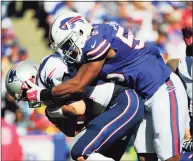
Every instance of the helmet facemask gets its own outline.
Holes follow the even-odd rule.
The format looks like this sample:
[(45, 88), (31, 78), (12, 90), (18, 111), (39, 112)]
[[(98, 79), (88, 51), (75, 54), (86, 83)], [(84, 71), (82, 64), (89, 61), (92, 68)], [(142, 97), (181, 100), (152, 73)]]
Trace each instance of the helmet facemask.
[(76, 32), (72, 31), (67, 38), (62, 41), (62, 42), (57, 44), (57, 43), (54, 42), (51, 46), (51, 48), (58, 52), (61, 56), (63, 58), (69, 63), (73, 64), (74, 63), (80, 63), (82, 59), (81, 60), (82, 54), (82, 50), (80, 44), (79, 46), (77, 45), (81, 43), (79, 43), (81, 39), (81, 33)]

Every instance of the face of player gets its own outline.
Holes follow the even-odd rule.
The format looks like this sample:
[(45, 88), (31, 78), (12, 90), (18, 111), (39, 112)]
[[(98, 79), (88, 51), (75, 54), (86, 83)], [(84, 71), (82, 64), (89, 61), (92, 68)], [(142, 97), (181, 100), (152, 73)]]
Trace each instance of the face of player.
[(65, 55), (68, 62), (71, 63), (79, 62), (80, 56), (81, 58), (81, 53), (79, 49), (74, 42), (70, 39), (67, 41), (59, 47), (60, 49), (60, 53), (61, 51), (63, 55)]

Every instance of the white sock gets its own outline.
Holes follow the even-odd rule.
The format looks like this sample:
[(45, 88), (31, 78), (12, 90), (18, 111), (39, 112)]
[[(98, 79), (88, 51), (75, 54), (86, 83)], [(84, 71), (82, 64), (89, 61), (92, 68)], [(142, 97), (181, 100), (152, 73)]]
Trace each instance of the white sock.
[(101, 154), (97, 153), (93, 153), (85, 160), (91, 160), (100, 161), (98, 160), (103, 161), (103, 160), (106, 161), (115, 161), (111, 158), (106, 157)]

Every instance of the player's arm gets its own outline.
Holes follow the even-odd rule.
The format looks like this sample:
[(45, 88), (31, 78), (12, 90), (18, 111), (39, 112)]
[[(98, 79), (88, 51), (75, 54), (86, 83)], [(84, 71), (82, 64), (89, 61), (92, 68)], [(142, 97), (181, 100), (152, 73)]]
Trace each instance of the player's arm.
[[(69, 105), (64, 105), (60, 108), (59, 109), (53, 110), (53, 108), (49, 106), (46, 109), (46, 116), (48, 117), (49, 121), (53, 123), (56, 127), (66, 135), (70, 137), (73, 137), (83, 130), (85, 125), (85, 119), (84, 117), (86, 109), (86, 106), (83, 100), (79, 101), (78, 101), (68, 104)], [(81, 124), (77, 122), (80, 121), (81, 119)]]
[[(85, 61), (87, 61), (87, 63), (82, 65), (76, 74), (76, 76), (50, 89), (40, 89), (31, 83), (31, 82), (27, 81), (28, 85), (32, 88), (25, 93), (27, 93), (27, 97), (26, 98), (31, 102), (35, 100), (44, 102), (47, 105), (55, 105), (60, 106), (66, 103), (65, 102), (65, 101), (71, 98), (76, 100), (77, 98), (81, 99), (81, 96), (87, 86), (97, 77), (101, 70), (110, 50), (111, 45), (110, 42), (103, 38), (102, 36), (98, 35), (98, 37), (94, 35), (93, 39), (89, 39), (89, 42), (85, 48), (84, 55)], [(58, 103), (62, 100), (65, 103), (60, 104)]]
[(63, 105), (61, 108), (64, 115), (66, 114), (67, 115), (84, 115), (86, 110), (86, 106), (83, 100), (79, 100), (81, 101), (77, 101), (67, 105)]
[(86, 63), (88, 64), (83, 64), (77, 73), (76, 76), (54, 87), (50, 90), (51, 89), (45, 89), (41, 90), (40, 95), (40, 100), (44, 102), (49, 101), (49, 103), (47, 104), (54, 102), (52, 103), (56, 104), (60, 101), (56, 101), (61, 99), (63, 100), (67, 99), (71, 97), (75, 97), (78, 95), (75, 95), (75, 94), (84, 92), (85, 88), (97, 77), (100, 72), (105, 61), (105, 59), (102, 60), (93, 62)]
[(52, 88), (52, 95), (56, 95), (57, 96), (67, 94), (72, 94), (80, 92), (83, 92), (86, 86), (88, 86), (98, 75), (101, 70), (104, 63), (104, 60), (100, 61), (92, 62), (82, 65), (81, 67), (77, 73), (76, 76), (71, 79), (64, 82), (59, 85)]

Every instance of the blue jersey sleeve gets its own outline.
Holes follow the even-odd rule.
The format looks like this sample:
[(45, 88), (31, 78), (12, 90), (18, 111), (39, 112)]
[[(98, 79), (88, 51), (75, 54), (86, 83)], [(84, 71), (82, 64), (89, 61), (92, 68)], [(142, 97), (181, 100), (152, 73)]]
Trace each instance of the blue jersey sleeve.
[[(103, 37), (103, 36), (99, 34), (101, 33), (97, 33), (100, 31), (96, 30), (96, 31), (94, 30), (91, 34), (91, 35), (85, 46), (84, 50), (83, 51), (84, 57), (87, 62), (100, 60), (105, 59), (107, 55), (107, 51), (109, 50), (111, 45), (109, 41), (104, 38)], [(95, 34), (97, 35), (94, 35)]]

